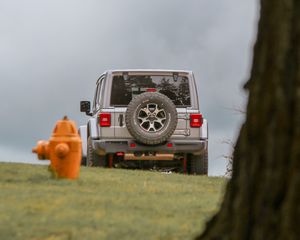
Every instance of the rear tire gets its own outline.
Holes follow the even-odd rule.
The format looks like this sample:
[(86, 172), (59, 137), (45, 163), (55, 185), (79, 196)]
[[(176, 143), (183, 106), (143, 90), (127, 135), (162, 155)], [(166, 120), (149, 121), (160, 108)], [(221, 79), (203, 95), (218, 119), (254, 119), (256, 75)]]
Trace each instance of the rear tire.
[(81, 166), (87, 166), (87, 158), (86, 157), (82, 157)]
[(90, 136), (88, 139), (87, 148), (87, 153), (86, 166), (97, 167), (105, 167), (107, 166), (106, 162), (106, 158), (105, 156), (101, 156), (97, 154), (93, 148), (92, 144), (92, 140)]
[(206, 150), (203, 154), (199, 155), (190, 155), (189, 157), (190, 165), (189, 163), (190, 170), (190, 174), (197, 175), (208, 175), (208, 150)]

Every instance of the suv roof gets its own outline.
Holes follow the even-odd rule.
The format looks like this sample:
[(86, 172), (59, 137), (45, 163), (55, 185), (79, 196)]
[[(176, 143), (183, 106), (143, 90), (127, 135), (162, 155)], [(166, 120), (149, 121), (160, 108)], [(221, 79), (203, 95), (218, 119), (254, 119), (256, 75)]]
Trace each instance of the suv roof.
[(164, 73), (182, 73), (189, 74), (193, 72), (189, 70), (179, 70), (163, 69), (113, 69), (115, 70), (110, 70), (106, 71), (106, 73), (110, 72), (110, 73), (127, 72), (134, 72), (139, 73), (137, 72), (146, 73), (151, 73), (155, 72)]

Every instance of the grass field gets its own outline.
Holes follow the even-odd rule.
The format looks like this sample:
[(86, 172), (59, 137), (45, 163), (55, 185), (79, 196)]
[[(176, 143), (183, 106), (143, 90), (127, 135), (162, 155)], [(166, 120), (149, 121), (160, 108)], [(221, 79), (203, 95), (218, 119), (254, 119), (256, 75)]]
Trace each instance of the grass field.
[(114, 169), (82, 168), (80, 179), (75, 181), (51, 179), (46, 166), (5, 163), (0, 163), (0, 239), (46, 239), (50, 240), (67, 239), (177, 239), (191, 239), (202, 231), (205, 223), (219, 207), (226, 181), (222, 178), (218, 178), (198, 176), (188, 176), (176, 174), (164, 174), (157, 172)]

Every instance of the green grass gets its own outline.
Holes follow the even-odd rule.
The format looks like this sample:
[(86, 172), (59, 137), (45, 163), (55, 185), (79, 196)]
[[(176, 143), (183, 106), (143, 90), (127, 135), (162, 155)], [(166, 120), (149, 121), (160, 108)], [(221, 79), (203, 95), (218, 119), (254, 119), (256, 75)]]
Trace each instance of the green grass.
[(217, 211), (222, 197), (226, 180), (219, 178), (196, 176), (189, 176), (177, 174), (163, 174), (158, 172), (125, 170), (117, 169), (81, 168), (81, 177), (76, 181), (51, 179), (46, 166), (5, 163), (0, 163), (0, 239), (46, 239), (50, 240), (67, 239), (191, 239), (202, 231), (206, 221)]

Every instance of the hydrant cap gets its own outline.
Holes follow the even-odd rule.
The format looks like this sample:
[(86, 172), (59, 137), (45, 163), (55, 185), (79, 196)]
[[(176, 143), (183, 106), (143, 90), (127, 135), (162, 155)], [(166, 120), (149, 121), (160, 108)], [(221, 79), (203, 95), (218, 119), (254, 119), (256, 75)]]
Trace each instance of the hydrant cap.
[(62, 120), (58, 121), (53, 131), (53, 136), (76, 136), (78, 135), (75, 122), (68, 119), (66, 115)]
[(65, 143), (61, 143), (57, 145), (56, 145), (55, 149), (55, 153), (59, 158), (63, 158), (64, 157), (68, 154), (70, 150), (69, 146)]

